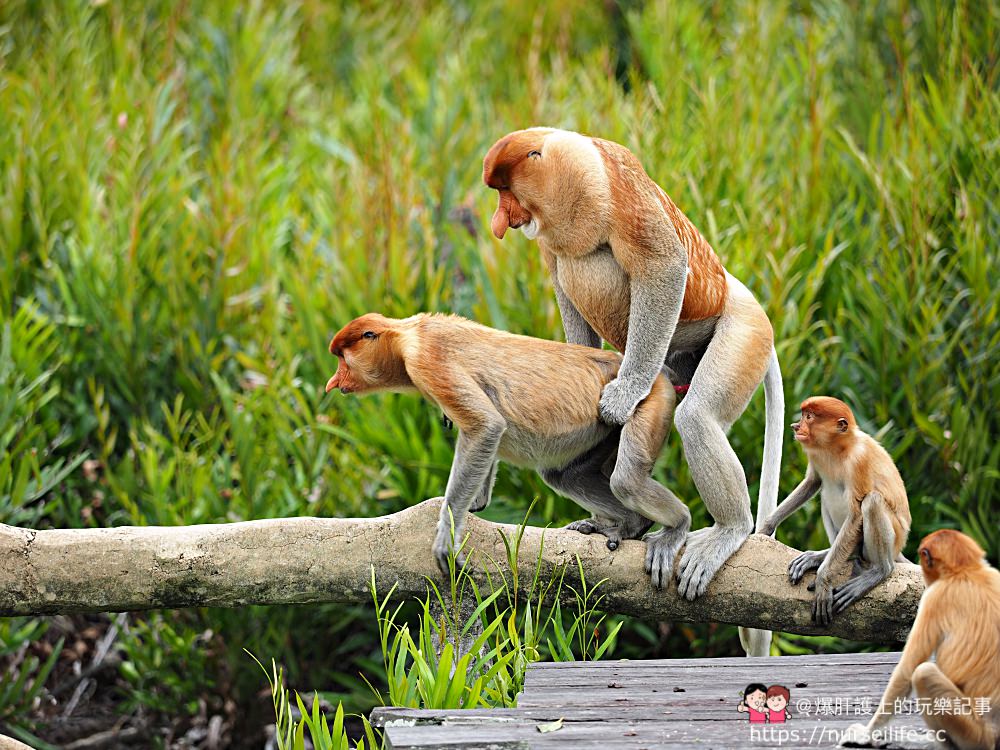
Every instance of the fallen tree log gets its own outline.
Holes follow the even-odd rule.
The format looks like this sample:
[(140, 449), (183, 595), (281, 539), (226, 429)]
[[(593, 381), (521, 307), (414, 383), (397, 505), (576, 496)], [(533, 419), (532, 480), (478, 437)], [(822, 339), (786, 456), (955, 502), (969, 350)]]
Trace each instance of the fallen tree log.
[[(0, 525), (0, 616), (122, 611), (199, 606), (236, 607), (251, 604), (353, 603), (370, 601), (369, 582), (373, 565), (381, 594), (397, 583), (397, 596), (424, 596), (427, 577), (439, 578), (430, 550), (440, 507), (437, 500), (429, 500), (398, 513), (371, 519), (291, 518), (212, 525), (35, 531)], [(566, 584), (579, 587), (578, 556), (590, 586), (606, 578), (600, 589), (603, 610), (653, 619), (695, 622), (713, 621), (804, 634), (831, 634), (856, 640), (886, 643), (905, 640), (924, 586), (918, 566), (901, 563), (887, 580), (835, 619), (828, 628), (817, 628), (810, 620), (811, 594), (804, 583), (791, 587), (785, 572), (796, 551), (770, 538), (753, 535), (719, 572), (705, 596), (691, 603), (678, 596), (675, 585), (661, 592), (653, 588), (643, 570), (644, 544), (636, 541), (625, 542), (614, 552), (607, 550), (603, 537), (529, 526), (524, 529), (518, 561), (522, 585), (529, 585), (538, 564), (545, 578), (565, 568)], [(507, 568), (502, 533), (513, 539), (518, 528), (469, 517), (469, 560), (476, 570)]]

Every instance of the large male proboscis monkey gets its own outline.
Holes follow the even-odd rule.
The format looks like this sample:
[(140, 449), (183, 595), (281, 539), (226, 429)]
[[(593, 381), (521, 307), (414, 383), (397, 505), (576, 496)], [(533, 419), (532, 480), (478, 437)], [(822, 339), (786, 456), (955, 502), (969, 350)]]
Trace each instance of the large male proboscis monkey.
[[(536, 239), (549, 269), (568, 342), (600, 348), (602, 338), (625, 355), (618, 376), (603, 389), (600, 414), (611, 425), (625, 422), (665, 366), (677, 385), (690, 385), (674, 416), (693, 480), (716, 524), (690, 534), (678, 570), (678, 591), (689, 600), (702, 595), (713, 577), (754, 528), (745, 473), (726, 436), (731, 424), (743, 413), (757, 387), (764, 381), (766, 404), (764, 447), (757, 519), (759, 524), (774, 511), (777, 500), (784, 406), (780, 372), (773, 344), (773, 331), (765, 311), (743, 284), (727, 273), (711, 246), (623, 145), (549, 127), (508, 133), (491, 147), (484, 160), (484, 183), (499, 192), (499, 205), (492, 219), (492, 231), (501, 239), (508, 228), (520, 228), (529, 239)], [(769, 651), (770, 633), (740, 631), (749, 654), (762, 655)], [(666, 565), (666, 557), (654, 551), (670, 540), (655, 533), (646, 538), (656, 560)], [(653, 570), (654, 580), (667, 581), (661, 571)]]
[[(859, 429), (852, 411), (844, 402), (832, 397), (813, 396), (801, 403), (801, 419), (791, 425), (796, 440), (804, 449), (809, 460), (805, 478), (760, 529), (762, 534), (773, 534), (778, 525), (819, 491), (821, 496), (821, 516), (831, 546), (827, 550), (803, 552), (789, 566), (790, 583), (798, 584), (807, 571), (818, 569), (814, 585), (813, 619), (822, 626), (828, 624), (834, 615), (849, 606), (891, 574), (895, 561), (906, 561), (902, 554), (911, 525), (911, 517), (904, 483), (890, 455), (876, 440)], [(861, 551), (848, 582), (834, 588), (832, 579), (855, 551)]]
[(656, 521), (674, 530), (674, 554), (681, 548), (690, 524), (690, 512), (678, 498), (651, 477), (652, 468), (670, 429), (676, 394), (665, 377), (660, 376), (624, 426), (612, 426), (601, 420), (598, 409), (601, 391), (617, 374), (622, 357), (617, 353), (505, 333), (453, 315), (419, 314), (402, 320), (371, 313), (351, 321), (331, 340), (330, 351), (338, 357), (338, 368), (325, 389), (357, 394), (381, 391), (417, 392), (437, 405), (459, 430), (433, 549), (438, 566), (447, 574), (453, 538), (460, 545), (468, 512), (483, 510), (490, 500), (498, 460), (537, 469), (548, 485), (590, 511), (594, 517), (568, 525), (570, 529), (607, 536), (607, 546), (614, 550), (622, 539), (638, 539)]
[(927, 587), (922, 596), (914, 622), (898, 664), (893, 671), (877, 710), (867, 725), (851, 725), (842, 737), (841, 743), (849, 745), (885, 744), (886, 726), (894, 715), (898, 702), (913, 691), (928, 709), (921, 712), (927, 725), (961, 750), (992, 750), (1000, 747), (1000, 573), (986, 562), (983, 551), (971, 538), (955, 530), (943, 529), (926, 536), (919, 545), (919, 560)]

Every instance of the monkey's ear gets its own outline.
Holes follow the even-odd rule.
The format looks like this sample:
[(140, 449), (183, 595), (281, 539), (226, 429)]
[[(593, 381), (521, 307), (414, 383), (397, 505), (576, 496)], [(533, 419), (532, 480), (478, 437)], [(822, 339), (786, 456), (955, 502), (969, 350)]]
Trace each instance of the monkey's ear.
[(838, 428), (840, 432), (846, 432), (849, 425), (848, 421), (844, 418), (839, 418), (837, 422)]
[(929, 568), (933, 567), (934, 561), (930, 551), (927, 547), (924, 547), (919, 550), (919, 554), (923, 556)]

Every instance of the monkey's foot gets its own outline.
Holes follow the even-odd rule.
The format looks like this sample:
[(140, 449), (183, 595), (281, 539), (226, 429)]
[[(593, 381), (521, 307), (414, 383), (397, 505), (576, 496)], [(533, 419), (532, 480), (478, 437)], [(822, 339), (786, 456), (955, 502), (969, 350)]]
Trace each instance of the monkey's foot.
[(860, 598), (872, 587), (868, 583), (862, 576), (858, 576), (849, 580), (842, 585), (833, 589), (833, 614), (841, 612)]
[(607, 539), (606, 545), (609, 550), (616, 550), (620, 545), (622, 538), (622, 532), (619, 526), (600, 523), (600, 519), (593, 518), (573, 522), (563, 527), (569, 530), (573, 530), (588, 535), (595, 533), (604, 535)]
[(789, 578), (790, 582), (794, 585), (799, 583), (806, 572), (817, 569), (822, 563), (825, 558), (826, 552), (808, 551), (802, 553), (791, 562), (788, 569)]
[(688, 535), (686, 548), (680, 563), (678, 583), (678, 592), (686, 599), (691, 601), (705, 593), (709, 584), (721, 567), (749, 536), (748, 532), (737, 528), (715, 525), (708, 528), (698, 530)]
[(687, 537), (687, 526), (672, 528), (664, 528), (645, 537), (646, 546), (645, 570), (651, 577), (652, 584), (659, 589), (667, 587), (672, 577), (676, 556)]

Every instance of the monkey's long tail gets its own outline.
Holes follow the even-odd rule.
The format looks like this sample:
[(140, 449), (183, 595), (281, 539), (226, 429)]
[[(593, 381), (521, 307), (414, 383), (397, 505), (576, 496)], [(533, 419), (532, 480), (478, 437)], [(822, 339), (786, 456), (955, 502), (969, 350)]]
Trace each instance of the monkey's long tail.
[(756, 529), (760, 528), (776, 509), (777, 505), (783, 436), (783, 426), (785, 405), (780, 368), (775, 349), (772, 348), (769, 364), (764, 379), (765, 409), (765, 423), (763, 456), (756, 522)]
[[(777, 499), (783, 436), (784, 400), (781, 374), (776, 352), (773, 348), (764, 380), (765, 404), (765, 426), (763, 460), (756, 521), (757, 530), (777, 508)], [(770, 630), (759, 630), (739, 627), (740, 642), (748, 656), (765, 656), (769, 654), (772, 634)]]

